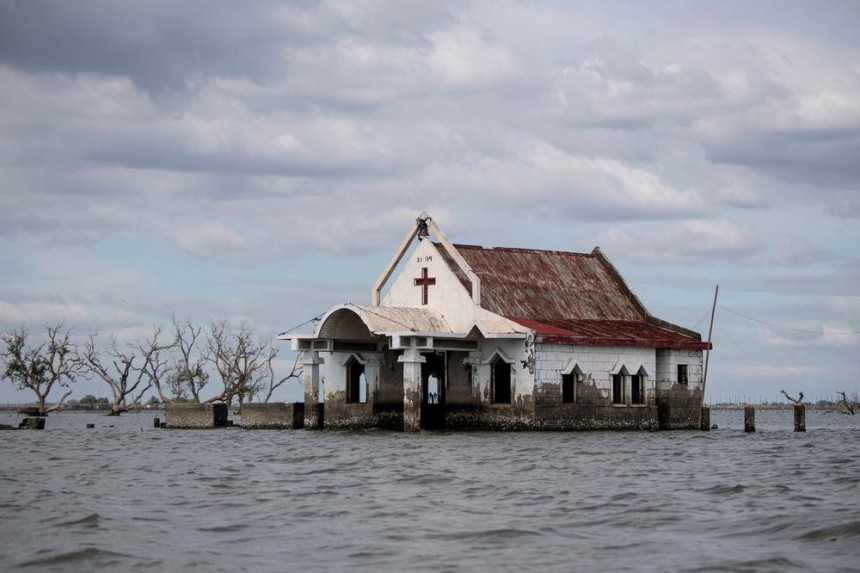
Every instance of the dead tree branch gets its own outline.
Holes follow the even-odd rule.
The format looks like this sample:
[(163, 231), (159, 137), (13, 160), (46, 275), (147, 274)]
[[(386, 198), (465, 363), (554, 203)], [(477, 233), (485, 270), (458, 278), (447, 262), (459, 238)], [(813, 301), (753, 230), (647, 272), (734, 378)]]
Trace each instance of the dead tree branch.
[(254, 334), (246, 323), (241, 323), (235, 331), (226, 320), (211, 322), (207, 336), (207, 345), (203, 355), (205, 360), (217, 371), (222, 383), (222, 392), (206, 401), (215, 402), (222, 401), (231, 405), (233, 398), (238, 398), (240, 406), (245, 400), (258, 394), (261, 390), (272, 351), (268, 343), (255, 340)]
[(67, 391), (58, 402), (51, 406), (47, 407), (47, 399), (52, 389), (57, 386), (68, 388), (79, 372), (76, 347), (70, 342), (70, 331), (61, 323), (54, 326), (47, 326), (47, 341), (34, 347), (27, 345), (28, 334), (24, 326), (10, 333), (2, 335), (2, 343), (3, 377), (20, 389), (29, 389), (36, 394), (39, 413), (43, 415), (60, 408), (71, 393), (71, 389)]
[(841, 395), (842, 399), (839, 403), (840, 409), (834, 410), (828, 410), (824, 412), (825, 414), (830, 413), (836, 412), (848, 415), (855, 415), (858, 408), (860, 408), (860, 404), (856, 400), (850, 401), (847, 398), (846, 391), (841, 391), (836, 393)]
[[(157, 342), (163, 331), (162, 327), (156, 326), (152, 336), (144, 343), (129, 344), (125, 350), (121, 350), (113, 336), (105, 353), (108, 357), (103, 361), (96, 346), (95, 339), (97, 335), (91, 334), (84, 346), (84, 351), (80, 358), (82, 369), (100, 378), (110, 387), (113, 397), (110, 414), (116, 416), (127, 410), (133, 404), (139, 403), (143, 395), (152, 385), (151, 364), (160, 362), (159, 356), (164, 347)], [(127, 402), (131, 396), (131, 403)]]
[[(180, 323), (175, 316), (171, 317), (174, 330), (173, 357), (171, 363), (167, 369), (166, 382), (174, 400), (191, 396), (194, 402), (200, 402), (200, 391), (208, 384), (209, 374), (204, 370), (205, 362), (200, 346), (203, 327), (195, 324), (188, 320)], [(165, 401), (162, 393), (161, 400)]]
[(278, 350), (272, 347), (267, 362), (266, 366), (268, 383), (265, 395), (262, 402), (267, 403), (270, 401), (275, 390), (276, 390), (291, 379), (300, 379), (302, 374), (302, 367), (298, 366), (299, 355), (297, 354), (291, 368), (290, 372), (285, 376), (281, 378), (276, 382), (275, 372), (273, 363), (278, 354)]
[(804, 395), (802, 391), (800, 392), (799, 393), (798, 398), (792, 398), (785, 390), (781, 390), (781, 393), (791, 402), (796, 405), (799, 405), (803, 403), (803, 399)]

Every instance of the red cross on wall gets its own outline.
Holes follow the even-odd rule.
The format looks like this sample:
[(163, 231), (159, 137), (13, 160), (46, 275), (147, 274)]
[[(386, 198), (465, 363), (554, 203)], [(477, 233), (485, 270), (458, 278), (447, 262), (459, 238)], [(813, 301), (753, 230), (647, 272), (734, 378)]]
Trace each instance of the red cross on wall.
[(428, 276), (428, 270), (425, 266), (422, 270), (422, 277), (414, 279), (414, 286), (422, 286), (422, 305), (428, 305), (428, 287), (436, 284), (436, 279)]

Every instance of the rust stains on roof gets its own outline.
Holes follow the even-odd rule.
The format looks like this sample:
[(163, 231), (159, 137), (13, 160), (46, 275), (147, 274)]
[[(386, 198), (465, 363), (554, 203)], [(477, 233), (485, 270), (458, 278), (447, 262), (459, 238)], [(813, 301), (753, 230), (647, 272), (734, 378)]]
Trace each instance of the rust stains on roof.
[(642, 320), (643, 316), (633, 302), (621, 290), (618, 283), (606, 270), (597, 257), (591, 254), (506, 248), (487, 249), (479, 247), (454, 245), (481, 280), (481, 307), (507, 317), (525, 317), (537, 319), (557, 318), (599, 320)]
[[(703, 349), (708, 347), (699, 334), (653, 317), (628, 286), (612, 264), (598, 248), (589, 254), (568, 252), (511, 248), (487, 248), (470, 245), (453, 245), (481, 280), (481, 307), (534, 330), (542, 341), (578, 344)], [(471, 290), (471, 285), (442, 245), (438, 245), (447, 262), (467, 290)]]

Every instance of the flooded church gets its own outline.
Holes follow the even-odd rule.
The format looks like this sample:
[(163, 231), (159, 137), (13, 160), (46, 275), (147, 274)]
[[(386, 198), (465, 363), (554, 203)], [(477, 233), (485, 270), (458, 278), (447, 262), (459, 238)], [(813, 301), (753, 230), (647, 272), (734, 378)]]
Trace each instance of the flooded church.
[(370, 305), (343, 304), (333, 307), (322, 317), (313, 333), (280, 335), (301, 353), (305, 427), (352, 429), (377, 427), (409, 431), (424, 429), (483, 430), (699, 429), (703, 398), (703, 352), (708, 346), (697, 333), (653, 317), (599, 248), (584, 253), (452, 244), (427, 213), (421, 213), (372, 288)]

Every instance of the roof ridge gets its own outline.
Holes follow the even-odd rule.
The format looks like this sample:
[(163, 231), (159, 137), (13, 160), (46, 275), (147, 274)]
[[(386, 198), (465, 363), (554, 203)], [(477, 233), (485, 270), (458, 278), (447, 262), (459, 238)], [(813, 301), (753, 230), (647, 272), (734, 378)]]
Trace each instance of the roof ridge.
[(594, 257), (594, 252), (589, 253), (585, 253), (574, 251), (565, 251), (550, 249), (522, 248), (514, 247), (486, 247), (479, 245), (474, 245), (453, 243), (453, 246), (458, 249), (479, 249), (487, 251), (509, 252), (516, 253), (556, 254), (558, 255), (573, 256)]

